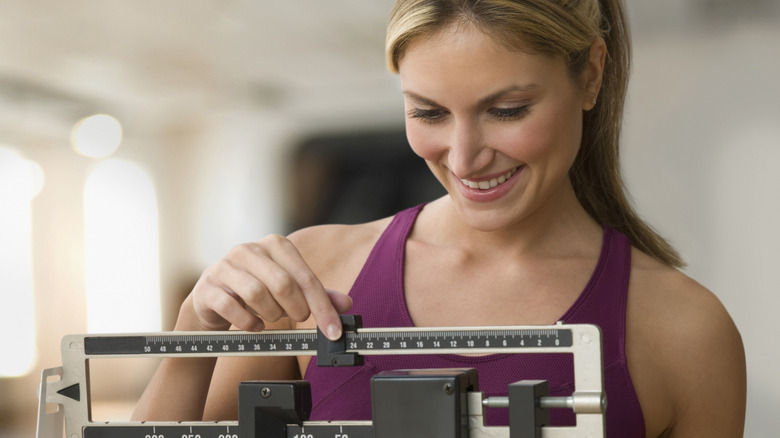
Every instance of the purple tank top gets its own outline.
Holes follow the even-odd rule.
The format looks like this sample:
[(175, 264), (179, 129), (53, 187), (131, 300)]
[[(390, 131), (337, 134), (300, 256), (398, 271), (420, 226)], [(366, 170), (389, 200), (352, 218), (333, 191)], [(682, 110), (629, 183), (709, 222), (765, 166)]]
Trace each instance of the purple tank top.
[[(477, 368), (480, 388), (487, 396), (506, 396), (508, 384), (525, 379), (542, 379), (548, 381), (551, 396), (569, 396), (573, 391), (573, 361), (570, 354), (500, 354), (474, 357), (443, 354), (439, 355), (364, 356), (364, 365), (359, 367), (330, 368), (318, 367), (311, 360), (304, 376), (311, 384), (313, 408), (310, 419), (315, 420), (371, 420), (370, 378), (380, 371), (416, 368)], [(604, 227), (603, 243), (598, 263), (587, 285), (570, 309), (558, 319), (570, 323), (597, 324), (602, 330), (603, 344), (604, 379), (608, 402), (606, 414), (607, 436), (624, 438), (645, 437), (643, 415), (626, 365), (625, 344), (626, 301), (630, 267), (630, 243), (624, 235), (608, 227)], [(397, 213), (375, 245), (350, 292), (354, 304), (350, 312), (362, 315), (363, 327), (413, 327), (413, 323), (406, 306), (403, 284), (403, 270), (406, 239), (423, 205)], [(564, 426), (574, 425), (575, 416), (569, 409), (552, 409), (549, 414), (552, 425)], [(486, 408), (487, 425), (508, 425), (508, 409)]]

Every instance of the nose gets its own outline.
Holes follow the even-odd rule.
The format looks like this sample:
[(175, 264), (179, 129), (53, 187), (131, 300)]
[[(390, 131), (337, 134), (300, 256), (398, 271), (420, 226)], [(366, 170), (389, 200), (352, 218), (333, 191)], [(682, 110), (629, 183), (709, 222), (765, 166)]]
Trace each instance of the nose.
[(477, 121), (467, 120), (456, 120), (452, 127), (449, 137), (449, 144), (447, 161), (451, 171), (460, 178), (468, 178), (476, 174), (490, 163), (493, 157), (493, 152), (485, 143), (485, 138), (483, 130)]

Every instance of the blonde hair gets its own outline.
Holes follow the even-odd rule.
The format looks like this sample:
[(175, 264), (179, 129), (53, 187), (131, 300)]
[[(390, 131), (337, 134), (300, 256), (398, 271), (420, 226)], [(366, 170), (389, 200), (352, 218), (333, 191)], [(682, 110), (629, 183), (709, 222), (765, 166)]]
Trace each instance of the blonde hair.
[(595, 38), (604, 37), (608, 52), (600, 93), (595, 108), (583, 113), (583, 134), (580, 149), (569, 173), (577, 198), (585, 209), (598, 223), (607, 225), (627, 235), (634, 246), (665, 264), (678, 267), (685, 265), (675, 249), (638, 216), (631, 204), (619, 167), (619, 139), (630, 65), (630, 39), (622, 0), (397, 0), (391, 13), (386, 35), (386, 57), (389, 70), (397, 73), (405, 51), (412, 42), (432, 35), (453, 24), (464, 23), (472, 24), (499, 43), (509, 48), (560, 57), (566, 60), (571, 76), (578, 77), (589, 61), (589, 50)]

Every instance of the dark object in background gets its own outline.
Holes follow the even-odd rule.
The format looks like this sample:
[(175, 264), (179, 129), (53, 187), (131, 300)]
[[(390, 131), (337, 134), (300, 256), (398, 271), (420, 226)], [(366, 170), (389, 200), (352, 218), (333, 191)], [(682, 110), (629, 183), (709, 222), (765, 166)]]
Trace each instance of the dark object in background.
[(328, 223), (353, 224), (365, 222), (392, 215), (402, 209), (435, 199), (447, 193), (431, 173), (424, 161), (411, 150), (403, 130), (312, 136), (295, 149), (291, 162), (292, 193), (288, 201), (288, 216), (290, 231), (314, 225)]

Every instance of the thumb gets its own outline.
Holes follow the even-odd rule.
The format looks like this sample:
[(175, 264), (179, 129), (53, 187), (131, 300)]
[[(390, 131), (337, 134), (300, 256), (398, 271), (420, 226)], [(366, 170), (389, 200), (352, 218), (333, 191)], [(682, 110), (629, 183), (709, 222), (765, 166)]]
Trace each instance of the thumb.
[(352, 308), (353, 302), (351, 298), (346, 294), (337, 291), (326, 289), (326, 292), (332, 304), (339, 314), (342, 314), (348, 311)]

